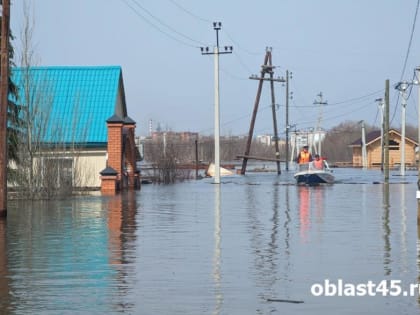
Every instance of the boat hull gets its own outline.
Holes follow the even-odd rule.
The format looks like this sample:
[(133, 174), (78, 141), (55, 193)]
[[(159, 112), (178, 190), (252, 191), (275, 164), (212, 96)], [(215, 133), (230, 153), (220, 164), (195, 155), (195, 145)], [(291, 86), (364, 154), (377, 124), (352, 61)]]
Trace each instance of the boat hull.
[(294, 176), (297, 182), (297, 184), (308, 185), (330, 184), (334, 183), (334, 177), (331, 173), (330, 171), (303, 171), (295, 174)]

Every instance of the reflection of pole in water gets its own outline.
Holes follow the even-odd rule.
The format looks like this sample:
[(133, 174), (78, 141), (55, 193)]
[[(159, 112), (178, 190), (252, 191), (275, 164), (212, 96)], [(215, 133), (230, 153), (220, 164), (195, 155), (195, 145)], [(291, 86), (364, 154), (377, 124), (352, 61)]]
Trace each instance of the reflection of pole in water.
[(214, 185), (215, 191), (215, 198), (214, 202), (215, 206), (215, 214), (214, 233), (215, 247), (214, 245), (213, 268), (213, 277), (215, 285), (215, 308), (212, 314), (220, 314), (223, 302), (223, 296), (221, 288), (221, 206), (220, 185)]
[[(285, 237), (285, 253), (288, 258), (289, 258), (290, 254), (290, 241), (289, 243), (290, 237), (290, 230), (289, 225), (291, 221), (290, 210), (290, 204), (289, 191), (289, 187), (287, 184), (286, 189), (286, 198), (285, 196), (286, 204), (286, 208), (285, 212), (286, 218), (284, 225)], [(290, 263), (289, 259), (288, 261), (288, 265)]]
[(10, 297), (8, 267), (7, 253), (6, 234), (6, 228), (7, 220), (0, 220), (0, 297), (1, 295), (0, 304), (0, 314), (7, 314), (11, 311), (10, 306)]
[[(417, 242), (416, 246), (417, 250), (417, 261), (418, 279), (418, 283), (420, 283), (420, 224), (418, 221), (417, 228)], [(417, 299), (418, 304), (420, 305), (420, 294)], [(419, 208), (420, 208), (420, 203), (419, 206), (418, 204)]]
[(407, 254), (408, 250), (407, 245), (407, 216), (406, 212), (405, 191), (405, 184), (401, 184), (400, 186), (401, 192), (401, 253), (400, 258), (401, 256), (401, 262), (404, 267), (404, 269), (407, 269), (408, 265), (408, 259)]
[(384, 242), (384, 267), (385, 275), (390, 275), (391, 273), (390, 263), (391, 261), (391, 253), (390, 234), (391, 230), (389, 224), (389, 210), (390, 206), (389, 199), (389, 184), (390, 183), (386, 182), (383, 185), (383, 207), (384, 211), (383, 216), (383, 222), (384, 236), (383, 234)]
[(284, 288), (285, 292), (285, 296), (289, 296), (289, 291), (288, 293), (289, 286), (291, 282), (289, 281), (290, 275), (290, 265), (291, 267), (290, 258), (290, 221), (291, 223), (290, 208), (289, 187), (287, 184), (285, 191), (286, 194), (285, 199), (286, 203), (285, 216), (284, 226), (283, 224), (285, 234), (284, 237), (285, 246), (284, 251), (285, 264), (284, 265), (284, 273), (281, 277), (286, 280), (284, 282), (285, 284)]
[[(270, 282), (271, 292), (273, 289), (278, 277), (276, 276), (277, 272), (277, 262), (276, 264), (277, 256), (277, 240), (278, 236), (279, 216), (279, 186), (275, 183), (273, 191), (273, 213), (271, 221), (273, 223), (271, 231), (271, 239), (269, 243), (269, 248), (267, 256), (267, 261), (270, 265), (270, 270), (271, 275)], [(274, 292), (271, 293), (274, 294)]]

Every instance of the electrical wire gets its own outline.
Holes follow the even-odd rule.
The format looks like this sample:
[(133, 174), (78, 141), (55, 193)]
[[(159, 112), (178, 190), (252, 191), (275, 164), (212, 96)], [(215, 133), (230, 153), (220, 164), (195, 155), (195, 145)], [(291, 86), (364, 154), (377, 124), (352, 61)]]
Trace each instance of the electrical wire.
[[(340, 105), (351, 102), (356, 103), (363, 101), (365, 100), (363, 99), (369, 98), (379, 93), (384, 91), (384, 89), (382, 89), (374, 92), (368, 93), (370, 94), (365, 94), (365, 95), (353, 98), (342, 101), (331, 103), (324, 105), (329, 107), (332, 106)], [(314, 108), (314, 104), (310, 104), (312, 105), (296, 105), (296, 107), (305, 108)]]
[(189, 10), (182, 6), (180, 4), (173, 0), (168, 0), (173, 4), (179, 9), (182, 11), (183, 11), (192, 17), (203, 22), (210, 23), (212, 23), (213, 22), (205, 18), (199, 16), (193, 13)]
[[(139, 17), (152, 27), (154, 28), (161, 33), (175, 41), (185, 46), (196, 48), (199, 48), (199, 46), (193, 45), (176, 37), (165, 31), (154, 23), (152, 22), (148, 19), (142, 14), (132, 5), (128, 2), (130, 0), (120, 0), (128, 7)], [(201, 42), (195, 40), (190, 37), (179, 32), (160, 20), (143, 7), (136, 1), (135, 0), (131, 0), (135, 4), (144, 11), (161, 24), (180, 36), (185, 38), (193, 42), (200, 43), (201, 45)]]
[(238, 48), (239, 49), (243, 51), (249, 55), (257, 56), (262, 54), (259, 52), (253, 52), (245, 48), (236, 41), (229, 33), (225, 27), (224, 31), (229, 39), (235, 44)]
[[(343, 117), (358, 111), (359, 110), (364, 109), (366, 108), (366, 104), (365, 102), (362, 106), (354, 108), (354, 106), (351, 110), (351, 111), (343, 113), (338, 115), (327, 117), (328, 118), (323, 118), (323, 121), (328, 121), (333, 120), (337, 118)], [(312, 121), (301, 122), (300, 124), (315, 124), (316, 120), (310, 120)]]
[[(224, 127), (231, 124), (252, 116), (253, 112), (246, 114), (243, 115), (228, 121), (220, 123), (221, 127)], [(272, 107), (269, 104), (268, 106), (260, 107), (257, 112), (258, 113), (262, 112)], [(202, 133), (206, 131), (210, 131), (214, 129), (212, 128), (208, 127), (210, 128), (203, 129), (198, 132), (201, 133)]]
[(420, 4), (420, 0), (417, 1), (416, 9), (412, 26), (409, 42), (402, 70), (401, 75), (400, 81), (402, 81), (405, 73), (406, 68), (409, 55), (411, 48), (413, 37), (415, 29), (418, 12)]

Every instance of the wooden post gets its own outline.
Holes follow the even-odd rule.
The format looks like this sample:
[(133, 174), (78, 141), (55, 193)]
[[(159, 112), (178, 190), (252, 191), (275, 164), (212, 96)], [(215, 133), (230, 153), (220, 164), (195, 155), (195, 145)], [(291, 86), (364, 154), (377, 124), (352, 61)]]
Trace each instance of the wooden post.
[(7, 165), (8, 161), (7, 154), (7, 119), (8, 97), (9, 67), (9, 38), (10, 16), (10, 0), (2, 0), (2, 11), (1, 32), (0, 55), (1, 53), (0, 78), (0, 217), (5, 217), (7, 214)]
[[(273, 127), (274, 131), (275, 151), (276, 159), (280, 158), (279, 146), (278, 141), (279, 141), (278, 134), (277, 126), (276, 109), (274, 89), (274, 73), (271, 69), (270, 73), (270, 87), (271, 91), (272, 111)], [(277, 168), (277, 174), (281, 174), (280, 162), (276, 160)], [(272, 66), (272, 59), (271, 54), (270, 52), (269, 59), (269, 66)]]
[(289, 169), (289, 160), (288, 162), (289, 156), (289, 72), (290, 71), (286, 70), (286, 109), (285, 114), (286, 124), (286, 128), (285, 133), (286, 131), (285, 151), (285, 168), (287, 172)]
[[(258, 87), (257, 94), (255, 99), (253, 112), (250, 125), (247, 142), (245, 151), (244, 156), (248, 156), (250, 152), (250, 150), (253, 134), (255, 123), (257, 113), (263, 85), (265, 73), (264, 67), (262, 67), (261, 74)], [(246, 171), (246, 168), (248, 159), (244, 157), (241, 170), (241, 174), (244, 175)], [(268, 61), (269, 56), (269, 52), (267, 50), (264, 60), (264, 65), (266, 65)]]
[(199, 164), (198, 159), (198, 141), (196, 138), (195, 143), (195, 179), (198, 179), (198, 162)]

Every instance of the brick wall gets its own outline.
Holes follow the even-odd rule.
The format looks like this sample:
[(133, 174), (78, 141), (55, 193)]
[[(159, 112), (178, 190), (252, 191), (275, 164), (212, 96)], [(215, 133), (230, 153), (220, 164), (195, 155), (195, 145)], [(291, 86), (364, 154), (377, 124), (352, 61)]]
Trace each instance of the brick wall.
[(108, 131), (108, 145), (107, 149), (108, 155), (108, 166), (114, 168), (118, 173), (118, 177), (120, 180), (122, 172), (122, 147), (123, 143), (122, 134), (123, 123), (107, 123)]

